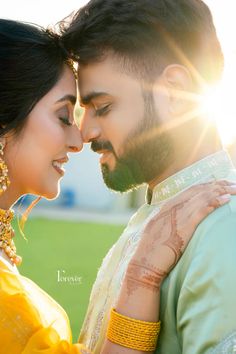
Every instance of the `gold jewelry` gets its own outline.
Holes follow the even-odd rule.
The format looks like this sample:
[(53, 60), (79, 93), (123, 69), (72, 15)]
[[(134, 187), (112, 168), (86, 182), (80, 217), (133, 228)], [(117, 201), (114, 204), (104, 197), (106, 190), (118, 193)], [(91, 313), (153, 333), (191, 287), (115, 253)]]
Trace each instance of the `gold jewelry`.
[(150, 352), (148, 351), (153, 351), (156, 349), (157, 341), (160, 330), (160, 322), (148, 322), (134, 319), (117, 313), (115, 309), (112, 309), (108, 326), (107, 334), (107, 338), (112, 342), (125, 347), (136, 350)]
[(10, 259), (12, 263), (17, 264), (15, 265), (20, 265), (22, 261), (22, 259), (20, 256), (16, 255), (16, 248), (12, 238), (14, 235), (14, 231), (11, 225), (11, 222), (14, 216), (14, 214), (13, 210), (6, 210), (0, 209), (0, 247)]
[(8, 169), (6, 164), (4, 160), (3, 159), (3, 152), (4, 146), (0, 141), (0, 195), (5, 192), (9, 185), (10, 185), (10, 181), (8, 175)]

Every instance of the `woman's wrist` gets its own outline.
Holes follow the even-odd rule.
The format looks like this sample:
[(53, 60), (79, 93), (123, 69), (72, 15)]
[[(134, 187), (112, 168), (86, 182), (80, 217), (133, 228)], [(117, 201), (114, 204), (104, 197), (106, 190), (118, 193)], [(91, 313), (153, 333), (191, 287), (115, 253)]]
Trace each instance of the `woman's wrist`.
[(174, 266), (175, 264), (175, 254), (172, 248), (165, 244), (159, 244), (149, 249), (146, 244), (145, 240), (141, 240), (141, 241), (135, 253), (130, 262), (130, 263), (137, 263), (140, 267), (147, 268), (156, 272), (160, 274), (164, 281), (164, 279)]
[(144, 258), (133, 258), (129, 264), (126, 272), (125, 279), (130, 289), (139, 288), (145, 288), (149, 290), (154, 292), (158, 292), (163, 281), (168, 274), (160, 268), (155, 266)]

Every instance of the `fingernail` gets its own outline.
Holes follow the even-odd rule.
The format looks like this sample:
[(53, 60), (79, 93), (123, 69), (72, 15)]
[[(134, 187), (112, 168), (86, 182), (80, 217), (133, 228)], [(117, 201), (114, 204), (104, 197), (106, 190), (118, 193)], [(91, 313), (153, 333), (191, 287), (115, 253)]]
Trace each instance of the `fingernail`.
[(222, 202), (226, 202), (230, 200), (231, 199), (231, 195), (229, 194), (224, 194), (226, 195), (222, 195), (218, 197), (218, 201), (219, 200)]

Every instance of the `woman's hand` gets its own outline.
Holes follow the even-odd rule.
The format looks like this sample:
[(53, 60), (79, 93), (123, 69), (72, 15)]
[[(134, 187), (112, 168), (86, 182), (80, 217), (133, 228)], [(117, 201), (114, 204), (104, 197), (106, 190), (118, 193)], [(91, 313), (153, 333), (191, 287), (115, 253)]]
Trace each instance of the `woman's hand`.
[[(179, 259), (185, 249), (195, 230), (199, 223), (207, 216), (217, 208), (229, 202), (231, 194), (236, 194), (236, 185), (232, 182), (220, 181), (194, 186), (167, 202), (163, 206), (160, 212), (149, 221), (144, 230), (139, 244), (137, 249), (129, 264), (123, 281), (122, 286), (115, 308), (117, 312), (126, 316), (144, 321), (153, 322), (157, 322), (159, 318), (160, 287), (163, 280)], [(138, 353), (143, 354), (144, 351), (133, 350), (106, 340), (101, 354), (131, 354)]]
[(127, 273), (127, 276), (134, 281), (140, 282), (140, 286), (152, 287), (154, 289), (158, 290), (162, 281), (165, 277), (175, 265), (181, 256), (198, 225), (202, 220), (217, 208), (229, 202), (231, 195), (236, 194), (236, 186), (233, 182), (223, 181), (219, 181), (197, 185), (190, 188), (164, 204), (160, 212), (149, 221), (144, 230), (137, 250), (130, 262)]

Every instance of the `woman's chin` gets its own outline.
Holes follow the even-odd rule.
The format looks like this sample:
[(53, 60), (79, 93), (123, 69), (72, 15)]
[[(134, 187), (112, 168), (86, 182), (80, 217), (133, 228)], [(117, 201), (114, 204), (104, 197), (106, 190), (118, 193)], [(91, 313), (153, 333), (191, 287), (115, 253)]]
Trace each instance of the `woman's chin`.
[(50, 190), (46, 191), (43, 191), (45, 192), (41, 194), (41, 196), (48, 200), (53, 200), (57, 198), (59, 196), (60, 192), (60, 186), (57, 186), (57, 188), (53, 189), (49, 191)]

